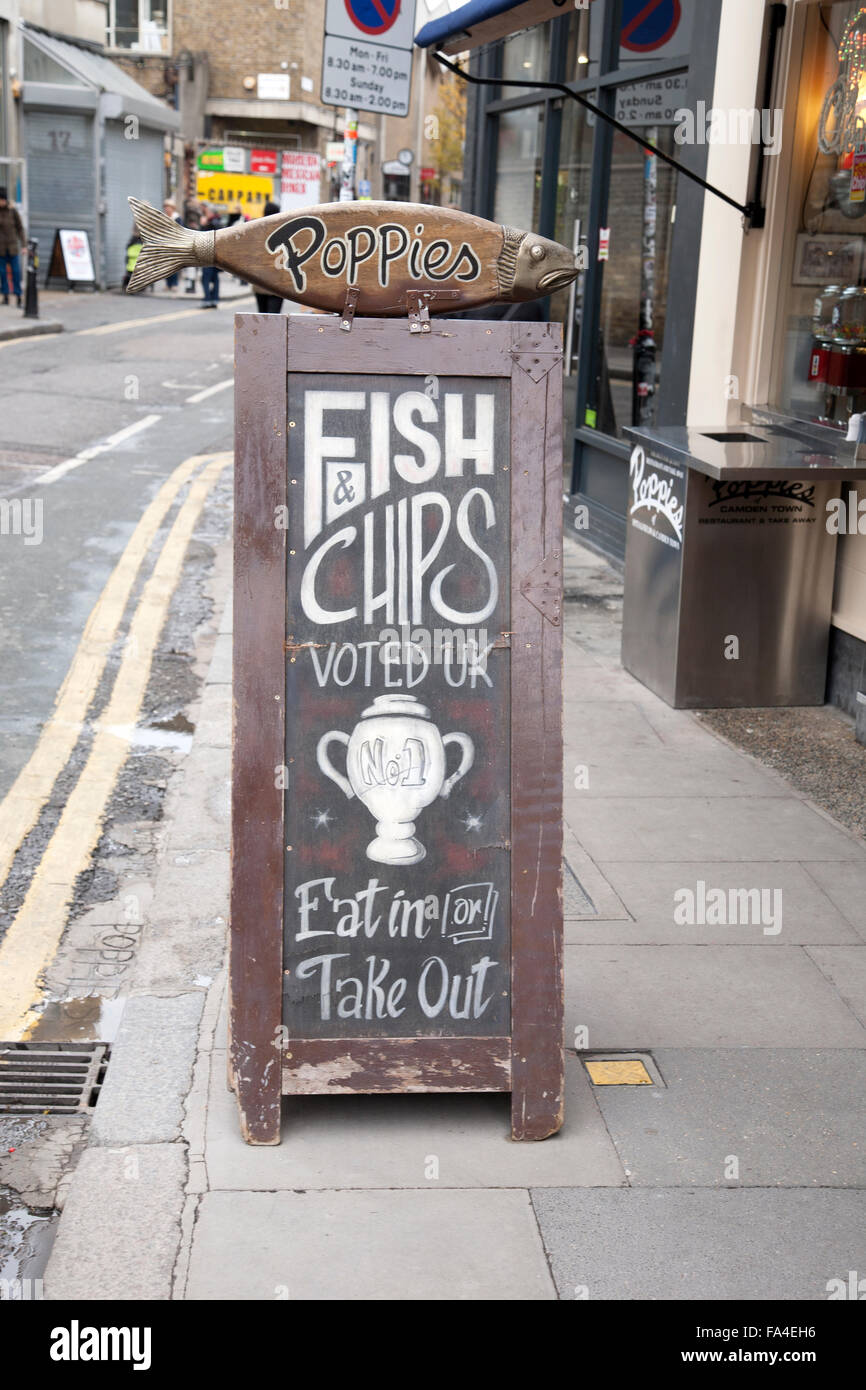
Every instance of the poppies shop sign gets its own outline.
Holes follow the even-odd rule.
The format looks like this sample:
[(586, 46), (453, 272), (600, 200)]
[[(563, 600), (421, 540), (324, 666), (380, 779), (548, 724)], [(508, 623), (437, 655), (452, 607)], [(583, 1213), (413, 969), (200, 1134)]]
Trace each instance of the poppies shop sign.
[[(516, 303), (544, 297), (572, 283), (586, 263), (577, 261), (574, 253), (547, 238), (449, 209), (398, 202), (365, 201), (306, 206), (318, 176), (318, 156), (291, 151), (284, 155), (281, 199), (289, 201), (282, 213), (212, 231), (196, 231), (180, 226), (157, 209), (132, 197), (129, 201), (144, 244), (127, 290), (132, 294), (186, 266), (215, 266), (252, 281), (270, 293), (325, 311), (404, 318), (423, 300), (424, 314), (450, 313), (494, 302)], [(225, 201), (220, 188), (243, 177), (214, 175), (208, 201)], [(268, 180), (248, 175), (246, 182), (271, 185)], [(306, 205), (294, 207), (296, 198)]]
[(560, 1126), (562, 1114), (560, 682), (560, 351), (558, 326), (530, 323), (437, 321), (423, 337), (398, 320), (358, 319), (347, 336), (340, 317), (243, 315), (237, 318), (237, 383), (231, 1070), (246, 1139), (257, 1144), (279, 1141), (280, 1094), (447, 1090), (511, 1090), (513, 1137), (542, 1139)]

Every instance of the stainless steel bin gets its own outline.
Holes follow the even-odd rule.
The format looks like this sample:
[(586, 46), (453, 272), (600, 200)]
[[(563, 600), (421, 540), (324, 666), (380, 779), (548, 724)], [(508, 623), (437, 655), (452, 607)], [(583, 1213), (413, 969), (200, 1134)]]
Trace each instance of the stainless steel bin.
[(630, 464), (622, 649), (623, 666), (673, 707), (716, 708), (822, 704), (824, 700), (837, 538), (828, 524), (828, 502), (839, 495), (841, 481), (866, 478), (866, 463), (856, 461), (857, 446), (835, 438), (819, 441), (783, 426), (750, 424), (732, 428), (630, 428), (625, 432), (634, 442)]

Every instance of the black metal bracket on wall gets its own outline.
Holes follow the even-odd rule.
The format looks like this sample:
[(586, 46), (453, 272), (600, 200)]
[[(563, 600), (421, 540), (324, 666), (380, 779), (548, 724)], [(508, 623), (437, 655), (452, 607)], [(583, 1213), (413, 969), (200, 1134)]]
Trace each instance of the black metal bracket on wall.
[[(522, 81), (514, 79), (486, 78), (465, 71), (438, 51), (434, 55), (437, 62), (467, 83), (482, 86), (508, 86), (537, 91), (551, 90), (576, 101), (600, 119), (701, 187), (741, 213), (750, 227), (764, 226), (764, 210), (760, 203), (753, 201), (741, 204), (648, 141), (593, 102), (564, 83), (540, 81)], [(771, 35), (772, 56), (768, 55), (768, 81), (772, 80), (772, 67), (769, 62), (770, 56), (774, 59), (778, 29), (774, 28)], [(763, 168), (763, 159), (759, 166), (759, 176)], [(785, 5), (772, 7), (784, 10)], [(762, 143), (761, 156), (765, 152)]]

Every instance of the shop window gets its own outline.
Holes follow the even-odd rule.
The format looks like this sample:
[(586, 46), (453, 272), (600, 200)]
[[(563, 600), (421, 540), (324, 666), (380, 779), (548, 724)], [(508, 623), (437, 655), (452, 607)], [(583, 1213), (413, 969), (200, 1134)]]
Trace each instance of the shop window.
[(847, 2), (812, 6), (806, 11), (802, 63), (790, 89), (797, 104), (789, 225), (785, 247), (781, 322), (777, 335), (773, 403), (785, 414), (846, 430), (852, 415), (866, 413), (866, 8)]
[[(550, 25), (539, 25), (534, 28), (525, 31), (505, 40), (502, 45), (502, 81), (536, 82), (547, 79), (550, 47)], [(506, 88), (505, 97), (515, 95), (515, 89), (509, 92)]]
[[(654, 422), (664, 336), (675, 181), (673, 169), (618, 132), (613, 136), (610, 185), (606, 226), (600, 230), (598, 252), (605, 254), (598, 342), (594, 375), (582, 424), (620, 438), (625, 425)], [(677, 155), (672, 126), (635, 126), (634, 130), (669, 155)]]
[(50, 84), (57, 84), (78, 86), (82, 85), (81, 79), (34, 44), (24, 38), (23, 43), (23, 72), (25, 81)]
[[(574, 102), (540, 89), (530, 95), (507, 85), (508, 79), (567, 83), (668, 155), (680, 155), (673, 135), (688, 97), (688, 62), (698, 0), (678, 0), (675, 6), (646, 5), (646, 0), (621, 0), (620, 43), (612, 43), (610, 8), (606, 0), (594, 0), (588, 10), (568, 6), (557, 20), (518, 35), (492, 49), (488, 75), (501, 81), (498, 97), (485, 97), (485, 172), (479, 185), (487, 214), (496, 220), (547, 235), (581, 253), (582, 270), (573, 285), (549, 298), (541, 312), (562, 324), (565, 353), (564, 426), (576, 440), (574, 490), (580, 492), (584, 450), (600, 450), (615, 463), (619, 488), (625, 426), (656, 422), (665, 327), (676, 174), (660, 160)], [(611, 495), (603, 503), (616, 511), (622, 502)]]
[(7, 40), (8, 24), (4, 19), (0, 19), (0, 155), (6, 155), (7, 151), (6, 118), (6, 76), (8, 68), (7, 55), (8, 38)]
[[(623, 75), (630, 69), (645, 69), (655, 65), (660, 71), (680, 65), (689, 60), (696, 9), (704, 0), (635, 0), (622, 0), (620, 45), (613, 67)], [(607, 0), (593, 0), (588, 10), (576, 10), (572, 13), (568, 42), (568, 70), (575, 80), (597, 76), (601, 69), (600, 61)]]
[(168, 0), (109, 0), (109, 27), (107, 39), (108, 46), (146, 52), (169, 52)]
[(534, 105), (501, 112), (498, 119), (494, 220), (523, 230), (538, 231), (542, 171), (543, 107)]
[(411, 179), (409, 171), (402, 169), (398, 172), (392, 171), (390, 166), (383, 166), (383, 173), (384, 189), (383, 196), (386, 201), (409, 201)]
[[(554, 240), (587, 255), (589, 240), (589, 211), (593, 145), (594, 120), (581, 105), (568, 101), (563, 107), (556, 199)], [(571, 435), (575, 421), (578, 354), (583, 317), (587, 274), (584, 270), (573, 284), (550, 297), (550, 319), (562, 323), (565, 360), (564, 403), (564, 422), (567, 437)]]
[[(575, 233), (585, 242), (587, 236), (595, 118), (576, 102), (564, 102), (561, 135), (554, 236), (555, 240), (576, 250)], [(553, 302), (558, 302), (557, 296), (553, 296)]]
[(578, 81), (598, 74), (599, 68), (598, 52), (600, 44), (602, 13), (603, 6), (596, 1), (588, 10), (575, 10), (570, 14), (566, 52), (566, 70), (569, 80)]

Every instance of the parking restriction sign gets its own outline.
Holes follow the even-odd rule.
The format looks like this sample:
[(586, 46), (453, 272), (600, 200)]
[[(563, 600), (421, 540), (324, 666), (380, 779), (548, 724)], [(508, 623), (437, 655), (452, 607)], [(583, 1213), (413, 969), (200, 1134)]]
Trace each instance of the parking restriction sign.
[(626, 0), (623, 7), (621, 41), (623, 47), (637, 53), (654, 53), (672, 40), (682, 17), (680, 0)]
[(378, 40), (391, 47), (408, 49), (412, 47), (414, 26), (414, 0), (327, 0), (325, 23), (325, 34), (353, 39), (368, 40)]
[(323, 104), (350, 107), (359, 110), (376, 111), (402, 117), (408, 115), (411, 83), (414, 0), (328, 0), (326, 12), (321, 97)]

